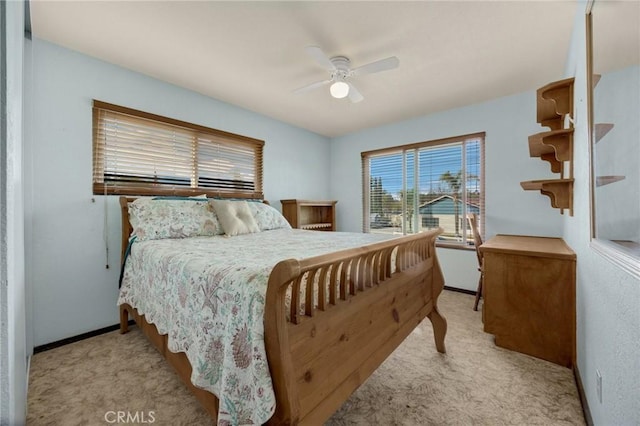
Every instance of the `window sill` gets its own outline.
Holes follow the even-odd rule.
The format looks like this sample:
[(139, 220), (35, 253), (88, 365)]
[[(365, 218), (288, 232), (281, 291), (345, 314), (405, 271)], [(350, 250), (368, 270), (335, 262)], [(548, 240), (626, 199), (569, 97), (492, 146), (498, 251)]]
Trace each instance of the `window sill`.
[(615, 265), (631, 275), (636, 279), (640, 279), (640, 257), (638, 254), (638, 246), (632, 247), (628, 247), (622, 244), (609, 240), (597, 239), (593, 239), (590, 244), (590, 247), (596, 252)]

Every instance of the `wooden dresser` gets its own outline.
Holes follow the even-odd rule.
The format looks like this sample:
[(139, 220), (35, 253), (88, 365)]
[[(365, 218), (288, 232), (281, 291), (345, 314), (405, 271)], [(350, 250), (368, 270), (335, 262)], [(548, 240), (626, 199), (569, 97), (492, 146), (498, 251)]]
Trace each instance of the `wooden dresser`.
[(571, 368), (575, 363), (575, 283), (576, 255), (562, 239), (524, 236), (498, 235), (479, 246), (484, 258), (483, 313), (484, 331), (495, 335), (496, 345), (543, 359)]

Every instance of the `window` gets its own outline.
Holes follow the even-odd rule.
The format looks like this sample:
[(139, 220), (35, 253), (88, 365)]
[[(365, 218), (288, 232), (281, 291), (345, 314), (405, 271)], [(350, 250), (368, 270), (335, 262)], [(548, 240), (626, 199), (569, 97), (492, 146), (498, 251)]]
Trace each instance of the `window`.
[(364, 232), (410, 234), (438, 227), (444, 228), (444, 232), (439, 238), (439, 245), (450, 243), (454, 246), (473, 246), (473, 236), (465, 218), (471, 214), (478, 214), (479, 224), (483, 224), (484, 208), (484, 133), (474, 134), (366, 152), (362, 153), (364, 208)]
[(212, 196), (223, 193), (227, 196), (235, 196), (245, 198), (262, 198), (262, 154), (264, 142), (250, 138), (93, 100), (93, 194), (148, 195), (186, 195), (205, 194)]

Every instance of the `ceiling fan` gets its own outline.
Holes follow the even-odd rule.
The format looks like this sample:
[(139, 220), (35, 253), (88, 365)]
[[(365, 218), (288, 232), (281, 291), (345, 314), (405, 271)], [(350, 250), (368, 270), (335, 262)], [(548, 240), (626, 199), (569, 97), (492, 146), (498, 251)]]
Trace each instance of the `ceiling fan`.
[(328, 57), (318, 46), (309, 46), (304, 49), (318, 64), (329, 71), (330, 75), (329, 79), (309, 84), (295, 90), (294, 93), (302, 93), (330, 84), (330, 92), (333, 97), (340, 99), (348, 96), (351, 102), (356, 103), (362, 101), (364, 97), (353, 84), (349, 81), (351, 77), (374, 73), (393, 69), (399, 67), (399, 59), (394, 56), (383, 59), (352, 69), (350, 67), (350, 60), (346, 57), (342, 56)]

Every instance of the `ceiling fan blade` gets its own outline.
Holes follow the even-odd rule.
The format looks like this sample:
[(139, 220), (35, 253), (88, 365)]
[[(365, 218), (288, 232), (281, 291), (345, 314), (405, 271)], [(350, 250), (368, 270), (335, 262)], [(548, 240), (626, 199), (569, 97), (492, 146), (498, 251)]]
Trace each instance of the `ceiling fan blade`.
[(310, 56), (321, 66), (327, 70), (332, 71), (336, 70), (335, 66), (330, 59), (319, 47), (315, 46), (307, 46), (305, 49)]
[(392, 69), (399, 67), (399, 59), (394, 56), (388, 58), (382, 59), (359, 67), (352, 70), (352, 75), (361, 75), (374, 73)]
[(293, 91), (293, 93), (304, 93), (323, 86), (332, 82), (332, 80), (325, 80), (323, 81), (319, 81), (299, 88)]
[(349, 83), (348, 82), (349, 88), (349, 90), (348, 97), (352, 103), (357, 103), (363, 100), (364, 98), (362, 94), (359, 91), (353, 84)]

